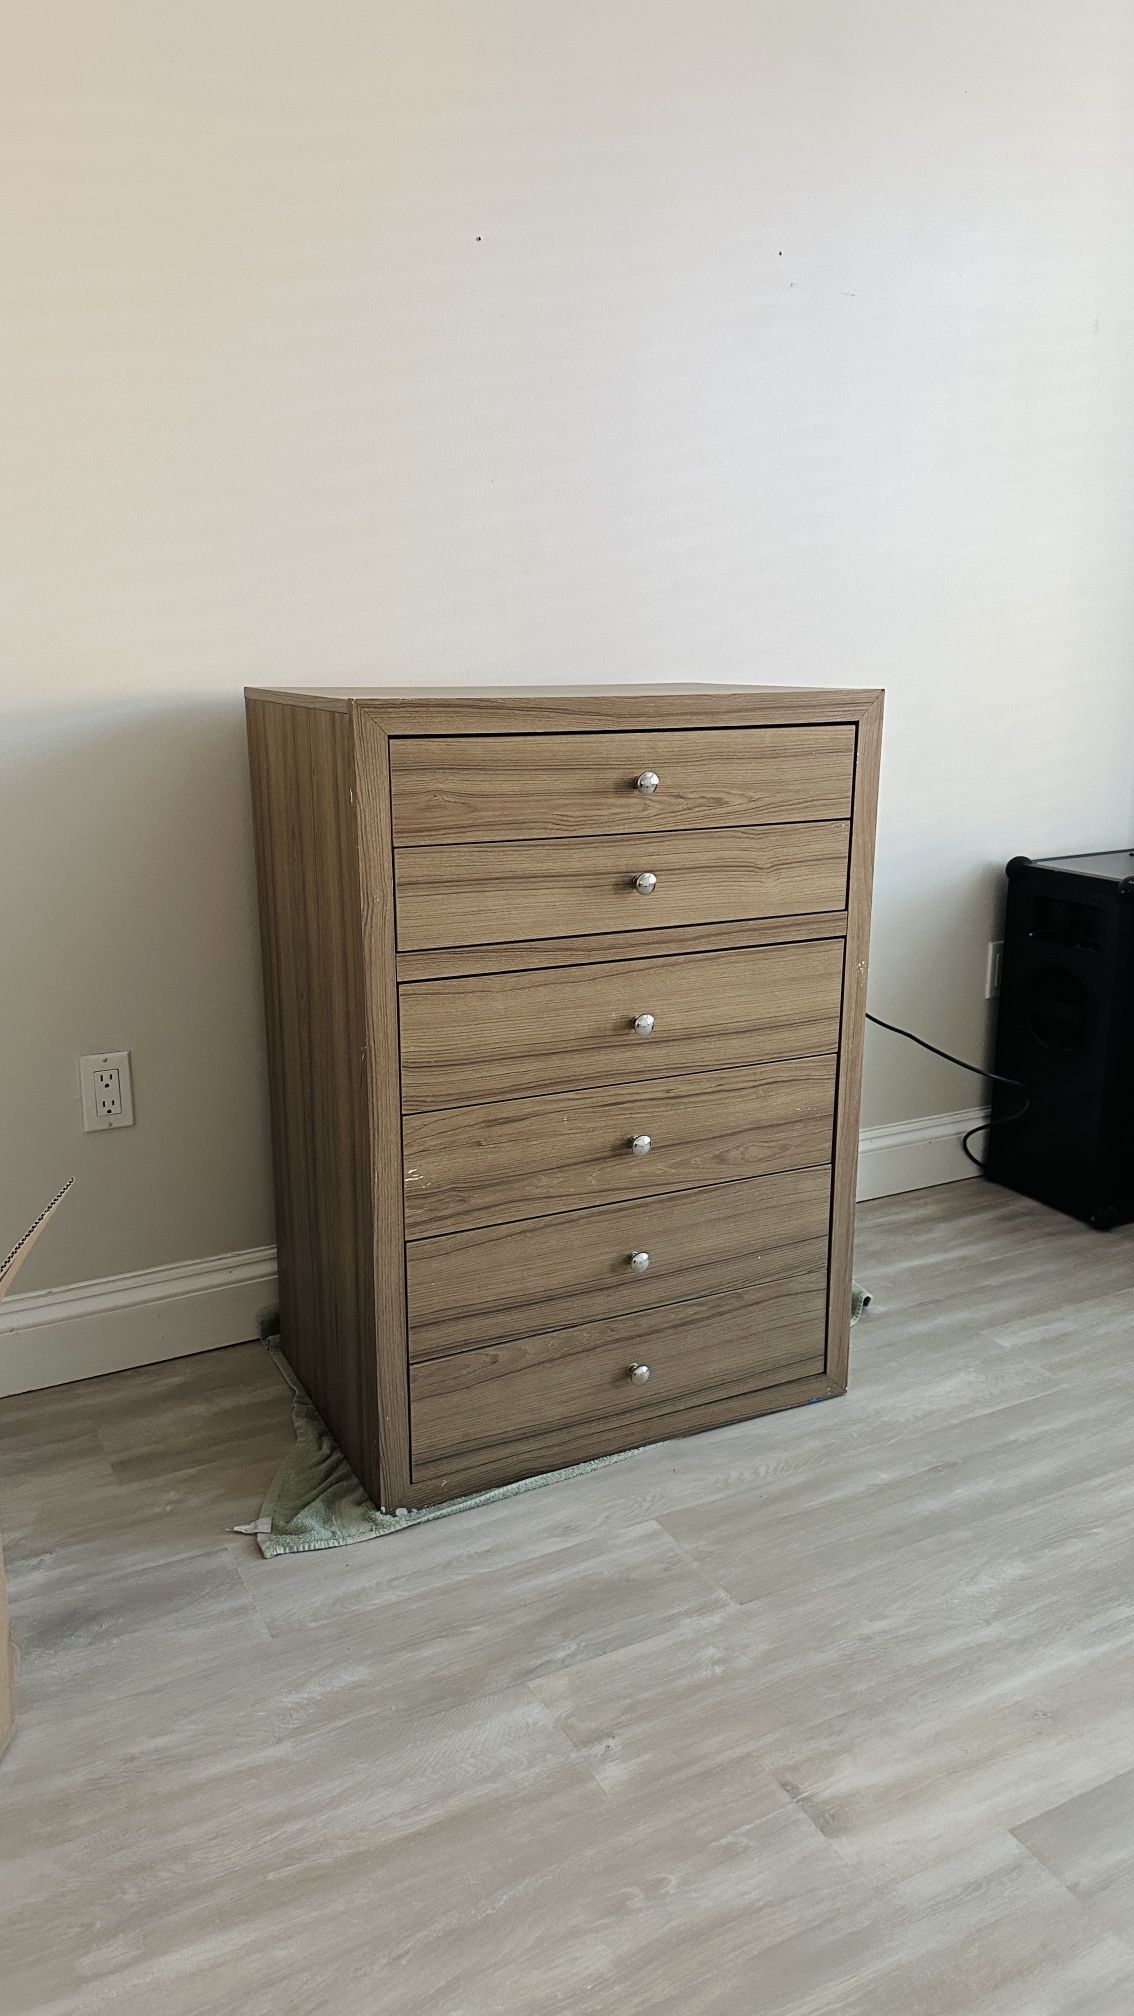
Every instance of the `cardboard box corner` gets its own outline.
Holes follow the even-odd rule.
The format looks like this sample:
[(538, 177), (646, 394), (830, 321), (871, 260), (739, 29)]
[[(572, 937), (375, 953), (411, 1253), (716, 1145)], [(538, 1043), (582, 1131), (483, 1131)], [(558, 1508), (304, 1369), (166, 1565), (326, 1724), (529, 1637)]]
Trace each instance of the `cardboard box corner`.
[[(11, 1638), (1, 1535), (0, 1538), (0, 1758), (7, 1747), (15, 1728), (15, 1657)], [(23, 1261), (72, 1186), (73, 1177), (63, 1187), (34, 1221), (0, 1265), (0, 1303), (2, 1303)]]

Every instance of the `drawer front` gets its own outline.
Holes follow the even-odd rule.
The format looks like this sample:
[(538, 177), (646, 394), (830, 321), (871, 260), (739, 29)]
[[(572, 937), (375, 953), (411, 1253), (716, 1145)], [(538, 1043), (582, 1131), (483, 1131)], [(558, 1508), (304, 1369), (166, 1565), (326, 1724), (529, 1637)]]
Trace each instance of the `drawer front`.
[(570, 1437), (622, 1424), (625, 1436), (604, 1438), (603, 1446), (631, 1446), (669, 1410), (707, 1403), (823, 1372), (826, 1276), (816, 1269), (772, 1288), (751, 1286), (612, 1320), (598, 1321), (414, 1365), (411, 1376), (413, 1468), (415, 1482), (449, 1471), (496, 1469), (519, 1475), (588, 1453), (585, 1438), (572, 1448)]
[(826, 1266), (831, 1172), (825, 1168), (797, 1171), (659, 1197), (408, 1242), (406, 1249), (410, 1359), (426, 1358), (646, 1308)]
[(847, 819), (851, 809), (855, 739), (852, 725), (715, 730), (394, 739), (390, 746), (393, 834), (396, 845), (611, 834), (649, 835), (659, 831), (785, 822)]
[(832, 1051), (838, 1045), (843, 941), (831, 938), (794, 945), (596, 964), (592, 966), (409, 983), (399, 989), (403, 1101), (407, 1112), (529, 1093), (569, 1090)]
[(650, 1081), (629, 1086), (514, 1100), (407, 1116), (404, 1125), (405, 1231), (410, 1238), (498, 1223), (830, 1162), (836, 1059), (824, 1055), (771, 1065)]
[(620, 838), (398, 848), (395, 853), (397, 944), (405, 950), (623, 931), (841, 910), (846, 904), (849, 825), (838, 821), (653, 835), (642, 841)]

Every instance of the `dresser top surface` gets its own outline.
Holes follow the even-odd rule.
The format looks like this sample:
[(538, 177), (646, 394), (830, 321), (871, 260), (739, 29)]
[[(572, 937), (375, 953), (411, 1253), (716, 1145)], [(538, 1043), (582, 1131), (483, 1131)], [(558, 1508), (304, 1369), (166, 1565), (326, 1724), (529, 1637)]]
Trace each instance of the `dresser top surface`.
[(644, 719), (659, 725), (683, 726), (856, 721), (882, 704), (882, 689), (740, 686), (693, 682), (644, 685), (393, 688), (363, 687), (247, 687), (246, 700), (337, 711), (359, 711), (378, 716), (391, 731), (416, 733), (475, 732), (477, 728), (519, 731), (557, 727), (578, 730), (640, 726)]

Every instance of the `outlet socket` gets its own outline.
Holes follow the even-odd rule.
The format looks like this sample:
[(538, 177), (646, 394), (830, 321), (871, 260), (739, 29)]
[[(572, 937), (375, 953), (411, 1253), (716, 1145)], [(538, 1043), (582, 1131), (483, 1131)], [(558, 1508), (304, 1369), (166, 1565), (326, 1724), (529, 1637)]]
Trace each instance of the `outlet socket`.
[(80, 1058), (80, 1082), (84, 1132), (133, 1126), (134, 1122), (130, 1052), (102, 1053)]
[(1003, 940), (998, 941), (989, 941), (987, 949), (985, 989), (985, 1000), (996, 1000), (1000, 995), (1003, 949)]

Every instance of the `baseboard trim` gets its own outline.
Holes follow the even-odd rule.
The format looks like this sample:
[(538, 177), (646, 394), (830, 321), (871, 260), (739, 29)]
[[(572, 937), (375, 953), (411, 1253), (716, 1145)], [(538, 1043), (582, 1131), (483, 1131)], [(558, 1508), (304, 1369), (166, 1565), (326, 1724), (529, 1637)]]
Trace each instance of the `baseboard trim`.
[[(276, 1249), (265, 1246), (242, 1252), (47, 1290), (11, 1295), (0, 1308), (0, 1396), (12, 1395), (230, 1345), (256, 1337), (260, 1316), (276, 1299)], [(959, 1148), (961, 1135), (987, 1117), (983, 1110), (975, 1109), (862, 1130), (857, 1195), (862, 1201), (958, 1180), (976, 1173)]]
[(11, 1295), (0, 1308), (0, 1396), (21, 1393), (230, 1345), (257, 1336), (259, 1314), (276, 1299), (276, 1249), (267, 1247), (47, 1290)]
[(977, 1108), (864, 1129), (860, 1138), (857, 1192), (859, 1202), (974, 1177), (977, 1172), (960, 1147), (962, 1136), (988, 1119), (987, 1108)]

